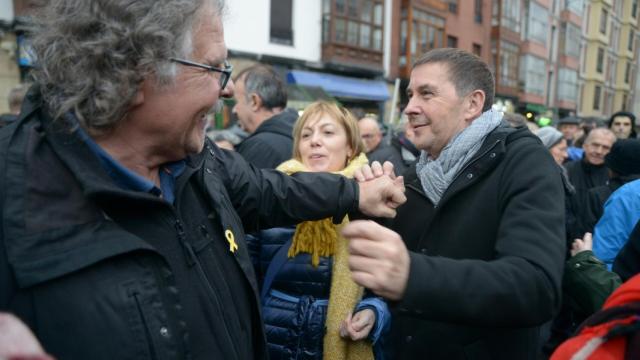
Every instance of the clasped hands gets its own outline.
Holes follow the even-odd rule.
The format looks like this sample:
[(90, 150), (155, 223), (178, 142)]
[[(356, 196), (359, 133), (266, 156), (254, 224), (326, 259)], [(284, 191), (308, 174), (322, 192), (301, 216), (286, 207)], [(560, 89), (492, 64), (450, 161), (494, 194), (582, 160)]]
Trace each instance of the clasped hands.
[[(400, 300), (404, 294), (409, 276), (410, 260), (409, 253), (400, 235), (395, 232), (372, 221), (357, 220), (349, 223), (342, 230), (343, 237), (349, 241), (349, 266), (353, 280), (358, 284), (389, 300)], [(362, 202), (362, 191), (369, 186), (378, 193), (373, 202), (383, 200), (384, 204), (380, 207), (388, 209), (387, 213), (395, 217), (395, 209), (406, 201), (402, 176), (395, 177), (392, 163), (386, 162), (382, 165), (374, 161), (371, 166), (364, 166), (353, 175), (360, 185)], [(382, 187), (375, 188), (375, 183), (386, 180)], [(361, 205), (361, 209), (365, 214), (373, 215), (365, 212)]]

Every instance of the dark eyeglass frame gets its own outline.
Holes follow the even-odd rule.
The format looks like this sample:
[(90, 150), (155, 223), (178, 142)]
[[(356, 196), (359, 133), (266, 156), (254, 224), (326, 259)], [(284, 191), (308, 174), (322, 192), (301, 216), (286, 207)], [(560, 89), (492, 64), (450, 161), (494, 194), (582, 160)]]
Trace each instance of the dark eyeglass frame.
[(211, 72), (216, 72), (221, 73), (219, 84), (222, 91), (227, 84), (231, 76), (233, 70), (233, 66), (229, 64), (227, 60), (224, 61), (224, 68), (219, 68), (195, 62), (188, 60), (176, 58), (170, 58), (169, 60), (177, 63), (182, 65), (194, 67), (204, 69)]

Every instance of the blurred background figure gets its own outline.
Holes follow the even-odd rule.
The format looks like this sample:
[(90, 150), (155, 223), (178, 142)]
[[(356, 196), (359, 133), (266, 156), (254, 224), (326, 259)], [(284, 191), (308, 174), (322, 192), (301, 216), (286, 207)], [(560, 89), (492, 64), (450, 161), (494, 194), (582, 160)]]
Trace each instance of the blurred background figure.
[(236, 103), (232, 111), (237, 116), (240, 127), (250, 135), (238, 145), (236, 150), (250, 163), (259, 168), (274, 168), (284, 161), (290, 158), (292, 151), (292, 133), (293, 125), (298, 117), (297, 111), (290, 109), (286, 109), (287, 95), (285, 84), (278, 74), (270, 67), (262, 65), (254, 65), (240, 72), (235, 79), (235, 89), (234, 98)]
[[(400, 153), (405, 169), (418, 159), (420, 152), (416, 147), (413, 142), (414, 133), (412, 128), (406, 119), (398, 127), (391, 141), (391, 146), (395, 148)], [(396, 174), (400, 175), (402, 172), (396, 170)]]
[[(262, 291), (263, 314), (266, 330), (270, 359), (292, 359), (304, 357), (310, 359), (343, 358), (337, 351), (354, 342), (342, 339), (340, 335), (356, 340), (369, 338), (375, 347), (381, 334), (389, 325), (389, 313), (386, 305), (380, 298), (374, 297), (361, 300), (363, 290), (351, 280), (347, 262), (346, 240), (342, 238), (331, 218), (304, 222), (293, 228), (276, 228), (261, 231), (247, 239)], [(332, 103), (317, 102), (308, 106), (293, 128), (294, 144), (293, 158), (278, 166), (278, 170), (291, 174), (302, 171), (337, 173), (349, 177), (367, 161), (355, 118), (346, 110)], [(372, 352), (369, 344), (367, 351)], [(345, 217), (343, 224), (349, 221)]]
[(218, 147), (229, 150), (235, 150), (235, 146), (239, 144), (241, 140), (235, 133), (229, 130), (207, 130), (207, 135)]
[(605, 157), (605, 165), (608, 169), (609, 180), (607, 184), (595, 187), (588, 191), (587, 200), (583, 212), (580, 216), (583, 228), (579, 231), (584, 232), (593, 232), (594, 227), (602, 215), (605, 202), (606, 202), (610, 195), (623, 185), (634, 180), (640, 179), (640, 140), (636, 139), (620, 139), (614, 143), (611, 150)]
[(24, 98), (31, 84), (23, 83), (24, 84), (19, 84), (10, 90), (8, 98), (9, 106), (9, 113), (4, 114), (0, 115), (0, 128), (16, 120), (17, 120), (22, 104)]
[(503, 119), (509, 123), (512, 127), (516, 127), (527, 126), (527, 120), (523, 115), (516, 113), (504, 113), (503, 115)]
[(397, 149), (385, 143), (382, 131), (379, 122), (373, 117), (366, 116), (360, 119), (357, 124), (359, 128), (360, 134), (366, 150), (365, 150), (370, 163), (377, 161), (381, 163), (388, 161), (394, 165), (395, 173), (401, 175), (405, 168), (401, 155), (397, 150)]
[(608, 124), (608, 128), (615, 134), (618, 139), (636, 138), (637, 136), (636, 132), (634, 127), (636, 118), (634, 114), (624, 111), (620, 111), (613, 114), (610, 118)]
[(569, 116), (564, 118), (560, 119), (557, 125), (557, 129), (563, 134), (564, 138), (567, 142), (567, 146), (573, 146), (574, 142), (579, 131), (580, 119), (574, 116)]
[(567, 142), (562, 133), (553, 127), (548, 126), (540, 129), (535, 133), (541, 140), (543, 144), (550, 152), (552, 156), (558, 165), (561, 166), (568, 157), (567, 152)]
[(601, 128), (596, 128), (589, 133), (583, 145), (584, 155), (582, 159), (569, 162), (565, 166), (568, 172), (569, 178), (572, 184), (576, 187), (576, 191), (584, 193), (589, 189), (601, 185), (605, 185), (608, 179), (608, 171), (604, 163), (604, 159), (611, 149), (616, 139), (615, 135), (609, 129)]

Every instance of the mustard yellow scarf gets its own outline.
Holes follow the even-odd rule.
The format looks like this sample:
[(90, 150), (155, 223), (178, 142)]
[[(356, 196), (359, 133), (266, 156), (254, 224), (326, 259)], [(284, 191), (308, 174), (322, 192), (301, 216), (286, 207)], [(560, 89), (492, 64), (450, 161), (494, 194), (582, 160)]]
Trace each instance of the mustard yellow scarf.
[[(314, 221), (306, 221), (297, 225), (292, 244), (288, 252), (288, 257), (292, 258), (299, 253), (311, 253), (313, 266), (318, 266), (320, 257), (334, 256), (333, 263), (331, 285), (326, 323), (326, 332), (323, 343), (323, 358), (334, 360), (373, 360), (373, 353), (371, 345), (367, 340), (353, 341), (340, 337), (339, 333), (340, 325), (349, 312), (353, 310), (362, 296), (363, 289), (352, 281), (348, 263), (347, 241), (340, 234), (340, 229), (349, 222), (348, 217), (345, 217), (340, 225), (336, 226), (330, 218)], [(343, 171), (335, 172), (349, 178), (353, 177), (355, 171), (368, 162), (365, 154), (361, 153), (358, 157), (354, 158)], [(277, 169), (290, 175), (297, 172), (308, 171), (300, 161), (292, 159), (281, 164)]]

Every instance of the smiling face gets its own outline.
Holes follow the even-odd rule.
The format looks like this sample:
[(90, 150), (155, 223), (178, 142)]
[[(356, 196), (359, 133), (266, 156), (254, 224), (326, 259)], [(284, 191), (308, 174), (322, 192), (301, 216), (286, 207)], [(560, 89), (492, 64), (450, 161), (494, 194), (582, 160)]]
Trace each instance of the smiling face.
[(442, 150), (456, 134), (466, 128), (470, 123), (463, 110), (465, 101), (464, 97), (459, 97), (453, 84), (449, 79), (448, 67), (442, 63), (427, 63), (417, 66), (412, 70), (407, 93), (409, 101), (404, 113), (409, 117), (409, 123), (414, 134), (413, 142), (417, 148), (425, 151), (433, 158), (437, 158)]
[[(133, 130), (141, 133), (140, 138), (156, 157), (165, 161), (173, 161), (182, 159), (188, 155), (200, 152), (204, 145), (206, 121), (206, 115), (214, 108), (220, 97), (231, 97), (233, 92), (233, 84), (230, 80), (225, 89), (221, 90), (219, 83), (220, 74), (189, 66), (176, 65), (179, 70), (173, 85), (158, 88), (154, 78), (144, 79), (137, 103), (130, 111), (128, 119), (132, 124)], [(193, 39), (193, 52), (189, 60), (213, 66), (222, 67), (227, 55), (227, 51), (224, 41), (222, 22), (211, 7), (205, 6), (199, 15), (202, 20), (195, 28)]]
[(348, 160), (352, 154), (352, 149), (349, 144), (345, 128), (337, 121), (329, 115), (321, 113), (310, 118), (303, 124), (298, 143), (298, 149), (302, 163), (311, 171), (316, 172), (331, 172), (343, 170), (346, 165)]

